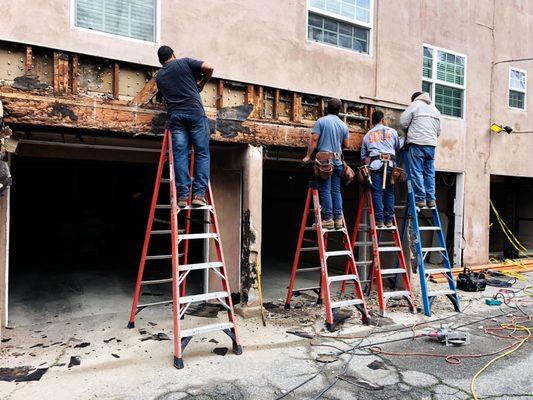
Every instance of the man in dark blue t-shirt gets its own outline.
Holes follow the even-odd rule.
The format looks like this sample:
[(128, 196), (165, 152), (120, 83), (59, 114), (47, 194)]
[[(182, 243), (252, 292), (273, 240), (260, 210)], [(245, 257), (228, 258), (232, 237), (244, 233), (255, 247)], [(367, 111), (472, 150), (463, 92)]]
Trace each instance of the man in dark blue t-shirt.
[(208, 121), (202, 103), (200, 93), (213, 74), (213, 67), (207, 63), (189, 58), (176, 58), (172, 49), (168, 46), (161, 46), (158, 51), (159, 61), (163, 66), (157, 75), (156, 81), (158, 89), (165, 101), (169, 118), (169, 127), (172, 137), (172, 145), (179, 207), (185, 207), (188, 201), (191, 182), (188, 166), (188, 154), (191, 142), (193, 144), (195, 156), (195, 163), (192, 205), (199, 206), (206, 205), (205, 195), (209, 181), (210, 163), (209, 143), (210, 133)]

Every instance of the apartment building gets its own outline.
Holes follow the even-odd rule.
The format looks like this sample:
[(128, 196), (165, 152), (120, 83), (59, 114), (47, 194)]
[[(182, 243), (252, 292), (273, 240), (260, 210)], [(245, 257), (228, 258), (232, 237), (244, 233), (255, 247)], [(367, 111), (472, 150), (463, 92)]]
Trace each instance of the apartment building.
[[(91, 312), (115, 312), (129, 307), (165, 121), (164, 108), (154, 93), (151, 79), (158, 67), (156, 52), (161, 43), (173, 47), (177, 55), (209, 61), (215, 68), (214, 78), (201, 93), (212, 130), (212, 178), (232, 287), (245, 303), (252, 298), (256, 282), (254, 250), (261, 249), (267, 296), (280, 297), (285, 288), (310, 172), (295, 162), (302, 156), (314, 121), (323, 114), (325, 98), (342, 98), (344, 118), (350, 127), (349, 161), (354, 163), (372, 110), (382, 109), (393, 127), (414, 91), (428, 91), (443, 116), (436, 162), (438, 195), (449, 246), (455, 265), (487, 263), (489, 256), (517, 256), (491, 216), (489, 199), (526, 247), (533, 248), (532, 165), (529, 152), (533, 144), (533, 115), (527, 110), (533, 71), (533, 0), (296, 0), (290, 1), (74, 0), (20, 1), (0, 4), (0, 99), (4, 106), (5, 118), (19, 143), (17, 152), (10, 159), (14, 183), (8, 195), (0, 198), (0, 300), (2, 324), (23, 322), (48, 309), (65, 317)], [(346, 217), (352, 221), (359, 188), (352, 186), (344, 189)], [(512, 133), (493, 133), (491, 124), (512, 127)]]

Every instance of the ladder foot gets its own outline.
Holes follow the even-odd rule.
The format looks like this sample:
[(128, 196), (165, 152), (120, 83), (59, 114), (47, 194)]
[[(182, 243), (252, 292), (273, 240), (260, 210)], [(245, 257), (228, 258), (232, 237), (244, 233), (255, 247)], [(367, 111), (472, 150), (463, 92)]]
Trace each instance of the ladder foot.
[(290, 310), (290, 303), (285, 303), (284, 308), (286, 310)]
[(129, 321), (127, 327), (129, 329), (131, 329), (135, 327), (135, 325), (134, 321)]
[(336, 328), (336, 324), (334, 323), (332, 323), (326, 322), (326, 328), (329, 332), (333, 332), (337, 329), (334, 328)]
[(322, 299), (320, 298), (319, 297), (316, 304), (320, 305), (321, 303), (322, 305)]
[(183, 369), (184, 367), (183, 359), (174, 356), (174, 367), (178, 369)]
[(234, 343), (233, 346), (233, 350), (232, 348), (233, 353), (237, 355), (241, 355), (243, 351), (241, 345), (238, 345)]

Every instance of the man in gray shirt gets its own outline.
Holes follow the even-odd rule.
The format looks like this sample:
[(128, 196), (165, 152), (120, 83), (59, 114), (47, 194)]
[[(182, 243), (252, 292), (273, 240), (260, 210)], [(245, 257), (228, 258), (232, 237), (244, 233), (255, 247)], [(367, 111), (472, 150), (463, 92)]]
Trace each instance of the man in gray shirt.
[(348, 143), (349, 131), (348, 127), (338, 116), (341, 106), (341, 101), (338, 99), (330, 99), (327, 105), (327, 115), (317, 120), (312, 130), (312, 136), (309, 143), (307, 154), (302, 161), (308, 163), (314, 151), (331, 153), (331, 161), (333, 165), (333, 174), (326, 179), (317, 178), (322, 211), (322, 226), (326, 229), (341, 229), (343, 226), (343, 218), (342, 197), (340, 187), (341, 175), (344, 168), (342, 158), (342, 148), (347, 147)]
[(435, 186), (435, 170), (434, 166), (435, 150), (437, 143), (437, 139), (441, 131), (441, 115), (439, 111), (433, 104), (428, 93), (416, 92), (411, 97), (412, 102), (402, 114), (400, 118), (400, 124), (406, 131), (406, 139), (408, 146), (407, 155), (409, 163), (412, 182), (415, 198), (416, 206), (420, 208), (427, 206), (431, 208), (436, 207)]

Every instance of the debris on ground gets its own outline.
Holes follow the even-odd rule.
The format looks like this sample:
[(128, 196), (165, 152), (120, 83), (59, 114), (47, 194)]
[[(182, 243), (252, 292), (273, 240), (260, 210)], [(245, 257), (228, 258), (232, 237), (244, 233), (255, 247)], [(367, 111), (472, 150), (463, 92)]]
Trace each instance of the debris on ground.
[(71, 356), (69, 364), (68, 363), (68, 368), (71, 368), (73, 366), (79, 366), (81, 363), (81, 357), (79, 356)]
[[(158, 332), (160, 333), (152, 334), (149, 336), (144, 337), (139, 340), (143, 341), (152, 340), (161, 341), (166, 340), (170, 340), (170, 339), (167, 334), (166, 334), (162, 332)], [(116, 341), (119, 342), (119, 340)]]
[(75, 345), (74, 348), (84, 348), (90, 345), (90, 342), (82, 342), (82, 343)]
[(384, 362), (379, 360), (375, 360), (373, 361), (367, 365), (367, 367), (373, 370), (382, 369), (387, 369), (387, 368)]
[(293, 335), (298, 336), (303, 338), (312, 339), (316, 336), (315, 335), (307, 332), (303, 331), (287, 330), (286, 332)]
[(215, 339), (213, 338), (209, 340), (209, 342), (217, 344), (220, 343)]
[(149, 320), (148, 324), (152, 326), (156, 326), (157, 324), (158, 323), (150, 322)]
[(338, 360), (338, 358), (336, 355), (332, 354), (318, 354), (316, 361), (323, 363), (330, 363), (334, 362)]
[(114, 353), (111, 354), (111, 355), (116, 358), (120, 358), (120, 356)]
[(105, 339), (102, 341), (107, 344), (108, 343), (116, 339), (115, 337), (111, 337), (113, 338)]
[(39, 368), (25, 376), (15, 380), (15, 382), (39, 381), (44, 374), (48, 371), (48, 368)]
[(138, 328), (139, 334), (144, 335), (148, 332), (147, 331), (145, 328), (140, 328), (139, 330)]
[(352, 375), (339, 375), (339, 379), (359, 387), (369, 390), (381, 390), (385, 387), (382, 386), (368, 381), (357, 377)]
[(221, 356), (225, 356), (227, 354), (228, 350), (228, 348), (226, 347), (218, 347), (213, 350), (213, 354), (214, 353)]
[(10, 338), (5, 338), (0, 341), (3, 343), (5, 343), (10, 341), (12, 339)]
[(5, 381), (10, 382), (20, 378), (27, 375), (31, 367), (27, 366), (19, 366), (21, 367), (7, 368), (0, 368), (0, 381)]
[(212, 318), (217, 318), (219, 312), (224, 310), (223, 306), (219, 304), (207, 303), (201, 303), (201, 304), (190, 306), (187, 310), (185, 314), (199, 317)]

